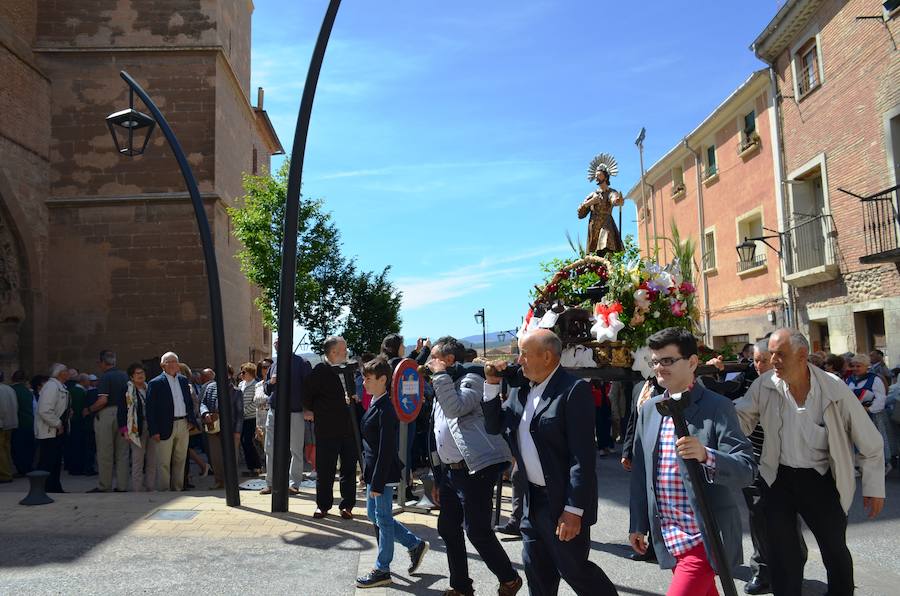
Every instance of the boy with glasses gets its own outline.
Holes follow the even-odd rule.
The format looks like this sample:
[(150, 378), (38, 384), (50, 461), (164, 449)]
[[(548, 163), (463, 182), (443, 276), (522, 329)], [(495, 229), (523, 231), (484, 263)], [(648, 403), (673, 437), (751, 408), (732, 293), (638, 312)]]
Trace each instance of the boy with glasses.
[[(648, 342), (658, 384), (665, 390), (664, 394), (647, 400), (638, 413), (632, 466), (629, 540), (634, 550), (643, 555), (647, 550), (646, 534), (651, 532), (653, 545), (660, 567), (674, 570), (667, 596), (711, 596), (717, 594), (714, 563), (710, 555), (712, 537), (707, 536), (698, 515), (696, 491), (704, 490), (711, 509), (716, 512), (726, 558), (723, 563), (733, 569), (742, 563), (742, 530), (739, 512), (733, 492), (752, 483), (756, 469), (750, 443), (742, 432), (731, 401), (695, 383), (694, 372), (698, 364), (697, 341), (689, 331), (681, 328), (666, 328), (652, 335)], [(670, 399), (687, 401), (683, 413), (690, 435), (676, 439), (672, 416), (664, 416), (657, 408), (658, 403)], [(700, 461), (708, 485), (701, 487), (692, 486), (685, 463), (689, 459)]]

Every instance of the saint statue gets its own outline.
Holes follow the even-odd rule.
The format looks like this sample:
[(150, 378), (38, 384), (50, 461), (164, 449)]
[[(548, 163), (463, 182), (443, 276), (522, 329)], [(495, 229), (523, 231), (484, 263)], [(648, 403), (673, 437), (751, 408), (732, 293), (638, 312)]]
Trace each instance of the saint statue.
[(602, 256), (610, 252), (617, 252), (624, 249), (621, 237), (612, 215), (613, 206), (622, 206), (624, 199), (620, 192), (610, 187), (609, 183), (611, 176), (615, 176), (618, 171), (618, 166), (614, 157), (602, 152), (591, 161), (588, 171), (588, 180), (598, 184), (598, 189), (589, 194), (578, 209), (578, 218), (582, 219), (590, 214), (586, 249), (588, 253), (595, 253)]

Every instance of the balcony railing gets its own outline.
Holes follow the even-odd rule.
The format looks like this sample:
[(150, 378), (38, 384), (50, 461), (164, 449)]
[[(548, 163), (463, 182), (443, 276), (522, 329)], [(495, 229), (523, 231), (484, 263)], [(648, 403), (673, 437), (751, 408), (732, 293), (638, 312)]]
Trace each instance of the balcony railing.
[(756, 254), (752, 261), (745, 261), (739, 260), (737, 263), (737, 272), (739, 273), (765, 266), (767, 262), (765, 254)]
[(900, 207), (899, 185), (861, 199), (863, 218), (865, 249), (865, 254), (860, 258), (860, 262), (865, 264), (885, 262), (900, 262), (900, 234), (898, 230)]
[(836, 265), (835, 255), (836, 251), (835, 232), (833, 220), (828, 213), (809, 217), (804, 216), (784, 234), (783, 255), (786, 279), (791, 284), (791, 276), (795, 276), (796, 281), (795, 285), (807, 285), (833, 278)]

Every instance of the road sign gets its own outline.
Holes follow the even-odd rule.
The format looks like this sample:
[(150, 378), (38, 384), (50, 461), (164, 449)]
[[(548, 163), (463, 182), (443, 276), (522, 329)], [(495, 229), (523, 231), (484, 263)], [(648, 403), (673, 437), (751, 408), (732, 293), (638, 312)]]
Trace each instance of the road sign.
[(394, 408), (400, 421), (404, 423), (409, 423), (416, 419), (423, 403), (424, 383), (424, 378), (418, 371), (418, 366), (415, 360), (405, 358), (396, 367), (393, 375), (391, 389), (391, 397)]

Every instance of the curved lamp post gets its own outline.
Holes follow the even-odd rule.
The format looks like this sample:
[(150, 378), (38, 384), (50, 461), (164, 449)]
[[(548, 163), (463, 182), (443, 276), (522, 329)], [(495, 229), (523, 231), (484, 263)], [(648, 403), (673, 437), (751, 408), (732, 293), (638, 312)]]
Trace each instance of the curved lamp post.
[[(222, 303), (217, 263), (208, 220), (195, 178), (177, 138), (163, 115), (144, 89), (124, 70), (119, 74), (129, 87), (129, 108), (107, 116), (107, 124), (119, 153), (128, 156), (141, 155), (145, 149), (155, 126), (158, 125), (166, 139), (178, 163), (193, 205), (203, 252), (207, 275), (217, 390), (220, 406), (221, 430), (219, 439), (222, 443), (225, 477), (226, 501), (228, 506), (236, 507), (240, 505), (235, 450), (230, 431), (234, 426), (230, 403), (233, 396), (227, 373)], [(134, 98), (136, 93), (151, 113), (152, 117), (134, 110)]]
[(271, 512), (288, 512), (288, 470), (290, 454), (290, 416), (284, 414), (290, 412), (290, 397), (292, 390), (291, 374), (294, 317), (295, 311), (296, 257), (300, 193), (307, 138), (316, 88), (330, 34), (340, 5), (340, 0), (330, 0), (310, 62), (298, 115), (291, 156), (286, 198), (278, 311), (278, 327), (279, 345), (277, 356), (276, 412), (283, 413), (275, 415), (274, 456), (271, 485), (272, 489)]

